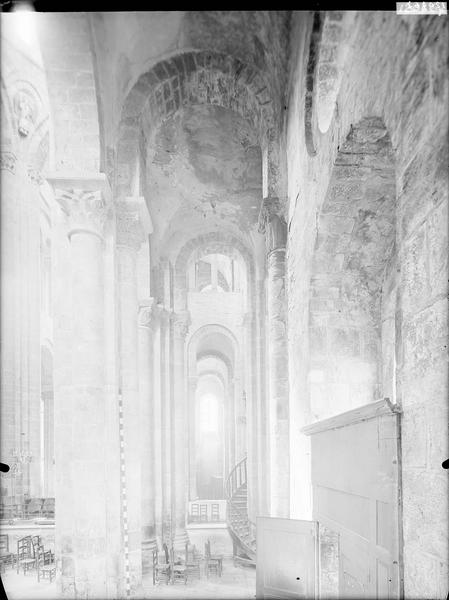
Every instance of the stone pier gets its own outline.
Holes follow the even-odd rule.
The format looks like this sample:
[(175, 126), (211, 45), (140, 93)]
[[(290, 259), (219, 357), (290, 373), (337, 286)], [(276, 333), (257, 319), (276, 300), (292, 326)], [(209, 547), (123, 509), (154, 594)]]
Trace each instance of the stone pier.
[(177, 549), (183, 549), (188, 538), (186, 530), (186, 513), (189, 465), (188, 459), (187, 384), (185, 372), (185, 341), (190, 322), (188, 312), (173, 314), (174, 338), (174, 418), (174, 465), (175, 487), (174, 544)]
[(125, 462), (124, 483), (122, 480), (122, 508), (125, 532), (124, 547), (129, 559), (129, 570), (131, 591), (140, 589), (142, 573), (142, 557), (141, 552), (142, 532), (141, 513), (142, 491), (141, 469), (142, 451), (142, 418), (139, 399), (138, 341), (138, 302), (136, 266), (137, 260), (137, 252), (149, 232), (144, 219), (146, 208), (144, 199), (140, 197), (130, 197), (116, 203), (116, 222), (117, 226), (116, 239), (117, 250), (120, 327), (119, 332), (120, 374), (119, 381), (123, 410), (123, 429)]
[[(139, 314), (139, 378), (140, 410), (142, 425), (141, 450), (142, 510), (142, 552), (145, 547), (147, 553), (155, 547), (155, 470), (154, 437), (156, 429), (154, 420), (155, 396), (153, 386), (154, 375), (153, 368), (153, 314), (152, 310), (154, 299), (140, 301)], [(151, 559), (151, 555), (143, 557), (143, 564)]]
[(196, 399), (196, 391), (198, 383), (198, 378), (195, 374), (188, 377), (188, 402), (189, 436), (189, 499), (193, 500), (197, 498), (196, 467), (196, 457), (195, 453), (196, 435), (195, 421)]
[(279, 202), (277, 198), (264, 198), (259, 223), (259, 231), (266, 234), (267, 260), (267, 302), (268, 324), (268, 393), (270, 449), (270, 516), (289, 518), (289, 416), (288, 371), (285, 278), (286, 228), (285, 221), (279, 213)]
[(99, 175), (83, 179), (53, 178), (56, 198), (67, 218), (67, 233), (70, 244), (69, 252), (71, 264), (66, 266), (70, 273), (70, 289), (72, 309), (70, 356), (66, 354), (70, 368), (63, 364), (65, 384), (60, 374), (60, 384), (55, 393), (55, 449), (57, 478), (55, 484), (56, 505), (55, 550), (62, 597), (117, 598), (123, 591), (123, 575), (120, 551), (120, 523), (113, 508), (119, 498), (119, 486), (116, 485), (114, 497), (110, 497), (109, 479), (119, 479), (119, 468), (111, 471), (108, 457), (110, 444), (119, 441), (109, 439), (107, 424), (109, 420), (108, 412), (115, 409), (106, 404), (105, 383), (105, 364), (103, 230), (107, 215), (107, 182)]

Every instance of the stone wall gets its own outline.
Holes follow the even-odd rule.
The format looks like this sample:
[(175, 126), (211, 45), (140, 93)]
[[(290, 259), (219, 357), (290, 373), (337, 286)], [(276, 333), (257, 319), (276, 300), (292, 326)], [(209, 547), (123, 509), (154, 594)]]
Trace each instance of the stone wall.
[[(2, 15), (2, 77), (1, 94), (2, 118), (0, 167), (1, 171), (1, 331), (2, 335), (1, 370), (1, 437), (3, 461), (10, 464), (12, 469), (7, 478), (6, 495), (16, 494), (16, 502), (23, 501), (23, 494), (41, 498), (44, 494), (41, 476), (42, 458), (40, 432), (41, 382), (40, 279), (41, 260), (40, 233), (42, 210), (42, 171), (47, 164), (49, 145), (48, 127), (49, 113), (45, 75), (40, 58), (39, 48), (31, 28), (25, 43), (23, 37), (25, 24), (19, 15)], [(11, 454), (12, 450), (31, 453), (31, 461), (18, 465)], [(19, 473), (12, 475), (19, 466)]]
[[(446, 61), (447, 45), (447, 21), (442, 17), (402, 17), (386, 12), (361, 12), (356, 15), (333, 118), (327, 133), (319, 132), (316, 116), (312, 115), (311, 128), (316, 155), (309, 154), (305, 138), (305, 82), (313, 15), (295, 14), (293, 18), (287, 136), (289, 190), (288, 291), (289, 315), (289, 348), (292, 364), (290, 381), (292, 481), (292, 517), (310, 516), (310, 496), (304, 483), (309, 467), (309, 448), (297, 429), (309, 418), (309, 287), (319, 214), (323, 205), (338, 152), (354, 125), (366, 118), (377, 117), (384, 123), (394, 149), (396, 198), (395, 219), (396, 267), (390, 267), (384, 284), (383, 321), (390, 334), (384, 331), (383, 372), (391, 371), (393, 338), (397, 402), (402, 406), (402, 465), (405, 597), (443, 598), (447, 592), (447, 475), (441, 468), (441, 461), (447, 454), (447, 265), (447, 101), (448, 93)], [(397, 300), (392, 300), (395, 284), (398, 289)], [(384, 387), (384, 393), (390, 395), (391, 385)]]
[(230, 55), (267, 73), (270, 86), (280, 104), (285, 80), (288, 37), (288, 11), (157, 11), (153, 12), (94, 13), (89, 16), (94, 34), (94, 48), (99, 63), (102, 67), (99, 73), (99, 83), (102, 94), (111, 99), (110, 103), (103, 103), (102, 111), (104, 115), (106, 146), (112, 149), (115, 143), (115, 132), (120, 119), (120, 112), (126, 96), (141, 74), (146, 72), (159, 61), (194, 50), (205, 50)]
[(52, 118), (52, 130), (54, 138), (54, 144), (50, 169), (83, 175), (98, 172), (100, 163), (100, 116), (97, 107), (97, 94), (93, 58), (91, 51), (91, 33), (86, 15), (82, 13), (49, 13), (38, 15), (36, 21), (38, 28), (40, 45), (47, 77)]
[(239, 339), (241, 339), (242, 331), (242, 321), (244, 310), (242, 299), (242, 294), (238, 292), (219, 292), (207, 291), (205, 292), (190, 292), (188, 296), (188, 303), (191, 314), (192, 322), (192, 332), (209, 323), (219, 324), (227, 328)]
[(394, 159), (389, 137), (380, 119), (363, 119), (354, 126), (338, 153), (326, 197), (317, 220), (317, 234), (313, 258), (309, 308), (310, 314), (311, 367), (310, 376), (311, 406), (314, 418), (324, 418), (380, 398), (382, 391), (381, 345), (382, 341), (381, 319), (382, 279), (394, 247), (395, 227), (395, 205)]

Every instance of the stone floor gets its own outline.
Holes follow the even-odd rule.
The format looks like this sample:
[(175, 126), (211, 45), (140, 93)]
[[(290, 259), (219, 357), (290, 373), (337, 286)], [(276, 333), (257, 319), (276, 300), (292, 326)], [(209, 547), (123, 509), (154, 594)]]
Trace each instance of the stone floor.
[[(216, 599), (225, 600), (229, 599), (252, 600), (255, 596), (255, 569), (243, 567), (234, 567), (232, 559), (224, 559), (222, 578), (212, 575), (207, 579), (202, 569), (200, 579), (189, 581), (186, 585), (179, 583), (172, 585), (161, 584), (153, 586), (151, 573), (144, 576), (143, 584), (144, 598), (189, 599)], [(56, 583), (38, 582), (34, 573), (23, 575), (9, 569), (1, 575), (6, 594), (8, 600), (58, 600)]]
[(202, 569), (201, 572), (201, 578), (189, 582), (185, 585), (180, 582), (173, 585), (160, 584), (153, 587), (151, 574), (145, 577), (143, 583), (145, 598), (188, 599), (206, 599), (210, 600), (214, 599), (225, 600), (229, 599), (248, 600), (255, 598), (255, 569), (244, 567), (234, 567), (232, 559), (225, 559), (223, 566), (223, 572), (221, 577), (211, 575), (207, 579)]
[[(255, 598), (255, 569), (234, 566), (232, 558), (232, 543), (225, 524), (204, 524), (192, 524), (188, 526), (188, 533), (191, 544), (195, 544), (200, 553), (203, 553), (205, 541), (210, 540), (212, 554), (220, 554), (224, 557), (222, 578), (212, 575), (208, 579), (204, 573), (204, 566), (201, 567), (201, 578), (190, 581), (186, 585), (179, 583), (172, 585), (161, 584), (153, 587), (152, 573), (145, 575), (143, 579), (144, 598), (189, 599), (240, 599), (245, 600)], [(38, 582), (35, 572), (17, 574), (15, 570), (8, 568), (1, 576), (6, 595), (9, 600), (57, 600), (59, 597), (56, 584), (45, 581)]]
[(59, 598), (55, 582), (42, 581), (38, 582), (36, 574), (31, 572), (26, 575), (22, 573), (18, 574), (15, 570), (7, 569), (1, 576), (6, 595), (9, 600), (55, 600)]

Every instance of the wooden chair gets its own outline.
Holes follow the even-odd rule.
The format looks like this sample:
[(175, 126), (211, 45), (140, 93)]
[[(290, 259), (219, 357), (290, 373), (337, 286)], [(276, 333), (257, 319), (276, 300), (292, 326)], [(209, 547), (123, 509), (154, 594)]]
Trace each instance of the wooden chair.
[(8, 496), (3, 498), (0, 507), (0, 518), (10, 520), (14, 519), (17, 515), (18, 509), (18, 505), (17, 505), (13, 496)]
[(206, 576), (209, 577), (209, 572), (212, 572), (221, 577), (222, 571), (223, 555), (212, 555), (210, 548), (210, 539), (205, 544), (205, 564)]
[(159, 552), (158, 549), (153, 550), (153, 585), (159, 584), (164, 577), (165, 579), (165, 583), (168, 584), (170, 580), (171, 576), (171, 572), (169, 558), (168, 549), (165, 543), (163, 547), (163, 552)]
[(212, 503), (211, 508), (211, 521), (219, 521), (220, 519), (220, 507), (218, 503)]
[(25, 509), (25, 518), (41, 517), (42, 511), (43, 499), (39, 498), (32, 498), (26, 506)]
[(170, 555), (171, 577), (171, 583), (173, 584), (177, 581), (183, 581), (185, 585), (187, 582), (187, 570), (186, 561), (179, 558), (175, 558), (174, 547), (173, 549), (173, 545), (170, 549)]
[(0, 570), (3, 571), (5, 566), (8, 565), (14, 567), (15, 558), (15, 554), (9, 551), (9, 538), (7, 534), (0, 534)]
[(56, 576), (56, 567), (54, 561), (54, 556), (50, 550), (45, 551), (43, 546), (39, 545), (36, 549), (37, 576), (39, 583), (41, 579), (49, 579), (50, 584)]
[(192, 522), (197, 522), (200, 520), (199, 505), (200, 504), (194, 503), (191, 506), (191, 511), (190, 518)]
[(191, 575), (195, 577), (201, 578), (201, 573), (200, 566), (201, 558), (199, 554), (196, 550), (196, 546), (194, 544), (189, 550), (189, 543), (187, 542), (185, 547), (186, 559), (187, 576)]
[(22, 567), (24, 575), (30, 570), (35, 568), (36, 566), (35, 546), (32, 539), (32, 536), (26, 536), (17, 541), (17, 557), (16, 561), (17, 565), (17, 574), (19, 572)]
[(42, 515), (47, 518), (54, 518), (55, 514), (55, 499), (53, 498), (46, 498), (43, 503), (42, 510)]
[(208, 515), (207, 504), (200, 504), (200, 521), (203, 522), (207, 522), (208, 520)]

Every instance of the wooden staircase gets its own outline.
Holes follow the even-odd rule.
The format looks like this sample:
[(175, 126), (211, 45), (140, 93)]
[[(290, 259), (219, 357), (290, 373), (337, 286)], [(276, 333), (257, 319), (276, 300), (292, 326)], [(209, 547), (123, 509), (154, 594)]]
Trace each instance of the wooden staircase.
[(255, 566), (256, 551), (255, 526), (248, 518), (247, 479), (247, 461), (246, 457), (233, 467), (229, 475), (226, 483), (227, 505), (227, 514), (228, 526), (233, 542), (233, 549), (234, 561), (243, 563), (251, 566)]

